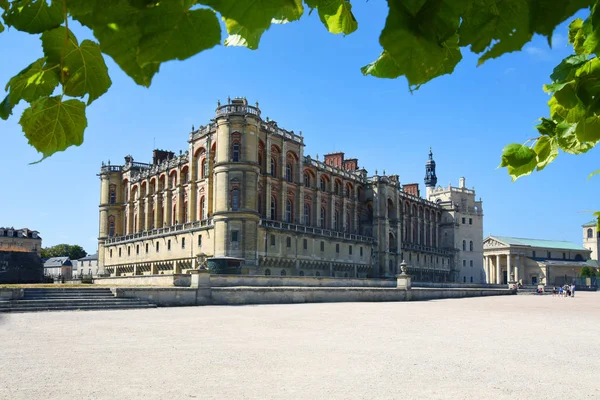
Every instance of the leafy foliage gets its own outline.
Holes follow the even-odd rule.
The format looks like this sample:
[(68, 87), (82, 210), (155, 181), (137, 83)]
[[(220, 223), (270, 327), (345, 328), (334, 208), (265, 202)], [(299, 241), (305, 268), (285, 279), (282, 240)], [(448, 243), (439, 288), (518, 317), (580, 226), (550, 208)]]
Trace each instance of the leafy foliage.
[[(3, 11), (0, 32), (7, 26), (30, 34), (41, 34), (43, 55), (11, 79), (6, 87), (8, 94), (0, 105), (0, 118), (8, 119), (16, 105), (23, 100), (29, 103), (20, 120), (25, 135), (44, 158), (82, 142), (87, 123), (85, 109), (110, 88), (111, 82), (103, 54), (112, 57), (116, 64), (139, 85), (149, 87), (164, 61), (184, 60), (221, 43), (220, 15), (228, 35), (222, 44), (257, 49), (262, 36), (271, 26), (299, 20), (304, 14), (305, 6), (316, 12), (326, 29), (333, 34), (349, 35), (359, 28), (349, 0), (11, 0), (0, 0), (0, 7)], [(379, 39), (383, 51), (376, 61), (362, 68), (363, 74), (387, 78), (406, 77), (411, 88), (416, 88), (436, 77), (451, 73), (462, 59), (461, 48), (468, 47), (480, 56), (479, 63), (522, 48), (536, 34), (545, 35), (550, 40), (555, 27), (581, 9), (596, 4), (592, 0), (388, 0), (389, 12)], [(501, 161), (514, 178), (542, 169), (556, 157), (559, 149), (577, 154), (588, 150), (600, 139), (600, 120), (596, 115), (595, 85), (598, 66), (592, 57), (600, 43), (595, 36), (599, 28), (594, 7), (587, 21), (576, 20), (571, 26), (570, 39), (576, 54), (557, 67), (546, 90), (553, 93), (550, 118), (544, 119), (538, 128), (543, 138), (537, 139), (530, 145), (508, 145)], [(74, 19), (92, 31), (96, 41), (85, 40), (79, 43), (67, 25)]]
[(68, 257), (72, 260), (76, 260), (83, 257), (87, 256), (87, 254), (83, 248), (78, 245), (61, 244), (50, 247), (46, 247), (41, 249), (41, 258), (62, 257)]
[[(502, 153), (500, 167), (506, 167), (513, 180), (528, 175), (535, 170), (541, 170), (556, 158), (560, 150), (570, 154), (585, 154), (600, 142), (600, 60), (597, 56), (600, 46), (600, 6), (596, 3), (592, 8), (590, 16), (586, 20), (576, 19), (569, 26), (569, 41), (573, 48), (575, 54), (568, 56), (555, 68), (550, 76), (551, 83), (544, 85), (544, 90), (552, 95), (548, 103), (550, 116), (541, 118), (537, 129), (539, 136), (523, 144), (511, 144), (505, 147)], [(589, 178), (600, 172), (599, 170), (590, 174)]]

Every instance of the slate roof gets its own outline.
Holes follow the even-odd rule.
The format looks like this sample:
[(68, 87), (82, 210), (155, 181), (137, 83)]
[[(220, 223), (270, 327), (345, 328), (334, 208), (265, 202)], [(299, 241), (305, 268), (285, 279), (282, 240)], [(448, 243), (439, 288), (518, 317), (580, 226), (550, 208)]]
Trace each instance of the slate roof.
[(97, 261), (98, 259), (98, 254), (96, 253), (97, 254), (88, 255), (77, 260), (78, 261)]
[(598, 221), (596, 220), (598, 219), (594, 219), (582, 225), (582, 227), (595, 226), (596, 226)]
[(490, 237), (508, 245), (520, 246), (524, 246), (544, 248), (558, 249), (563, 250), (567, 250), (590, 251), (582, 246), (572, 242), (564, 241), (560, 241), (537, 239), (520, 238), (501, 236), (490, 236)]
[(65, 266), (72, 266), (71, 260), (67, 257), (51, 257), (53, 258), (48, 258), (44, 263), (44, 268), (49, 268)]

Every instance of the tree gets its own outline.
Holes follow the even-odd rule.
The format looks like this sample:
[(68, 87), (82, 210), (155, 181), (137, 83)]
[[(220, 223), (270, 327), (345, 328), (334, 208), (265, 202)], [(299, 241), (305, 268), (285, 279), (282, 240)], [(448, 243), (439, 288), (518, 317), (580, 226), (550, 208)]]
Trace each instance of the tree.
[(51, 247), (41, 248), (41, 258), (62, 257), (68, 257), (72, 260), (76, 260), (83, 257), (87, 256), (86, 251), (79, 245), (60, 244)]
[(580, 272), (580, 276), (583, 277), (590, 277), (591, 275), (591, 269), (587, 266), (583, 266)]
[[(3, 24), (21, 31), (40, 36), (43, 55), (10, 79), (6, 87), (8, 94), (0, 105), (0, 117), (7, 119), (21, 99), (29, 103), (19, 121), (28, 140), (45, 158), (72, 145), (81, 145), (87, 124), (86, 108), (109, 89), (112, 83), (103, 56), (111, 56), (122, 70), (138, 84), (149, 87), (162, 62), (172, 60), (183, 60), (221, 43), (221, 27), (217, 14), (223, 21), (228, 35), (224, 42), (225, 46), (243, 46), (253, 50), (258, 48), (261, 37), (273, 23), (280, 24), (299, 20), (304, 13), (304, 4), (312, 11), (316, 10), (326, 29), (333, 34), (352, 34), (359, 26), (348, 0), (284, 0), (254, 1), (240, 0), (0, 0)], [(461, 49), (466, 47), (480, 55), (479, 63), (522, 48), (536, 34), (545, 35), (550, 43), (554, 28), (579, 10), (594, 5), (594, 0), (416, 0), (388, 0), (389, 12), (379, 40), (383, 50), (378, 59), (362, 68), (363, 74), (383, 78), (407, 77), (410, 91), (436, 77), (451, 73), (462, 58)], [(85, 40), (80, 43), (68, 27), (73, 19), (92, 31), (97, 41)], [(0, 32), (5, 29), (0, 21)]]
[[(133, 0), (0, 0), (3, 11), (0, 32), (5, 29), (3, 24), (29, 34), (40, 35), (43, 55), (10, 79), (6, 87), (7, 95), (0, 105), (0, 118), (7, 119), (21, 99), (29, 103), (19, 121), (28, 140), (45, 158), (72, 145), (81, 145), (87, 124), (86, 108), (112, 86), (103, 55), (111, 56), (116, 64), (139, 85), (149, 87), (162, 62), (173, 60), (183, 60), (221, 43), (221, 27), (217, 14), (223, 21), (228, 35), (223, 44), (227, 46), (243, 46), (253, 50), (258, 48), (261, 37), (273, 23), (281, 24), (299, 20), (304, 13), (304, 5), (317, 12), (326, 29), (333, 34), (351, 34), (359, 27), (348, 0)], [(551, 76), (552, 82), (543, 88), (552, 94), (549, 118), (542, 118), (537, 128), (540, 135), (521, 144), (510, 144), (503, 149), (500, 167), (506, 167), (513, 180), (543, 168), (555, 159), (559, 150), (576, 155), (587, 152), (600, 141), (600, 84), (600, 62), (596, 56), (600, 47), (600, 0), (387, 0), (389, 12), (379, 39), (383, 51), (378, 59), (362, 68), (363, 74), (383, 78), (406, 77), (411, 91), (439, 76), (452, 73), (462, 58), (461, 49), (466, 47), (480, 55), (479, 64), (507, 53), (520, 50), (537, 34), (546, 36), (550, 46), (554, 29), (581, 9), (590, 8), (590, 15), (585, 21), (577, 19), (569, 25), (569, 40), (576, 53), (561, 62)], [(73, 19), (92, 31), (97, 41), (85, 40), (80, 43), (68, 27)]]

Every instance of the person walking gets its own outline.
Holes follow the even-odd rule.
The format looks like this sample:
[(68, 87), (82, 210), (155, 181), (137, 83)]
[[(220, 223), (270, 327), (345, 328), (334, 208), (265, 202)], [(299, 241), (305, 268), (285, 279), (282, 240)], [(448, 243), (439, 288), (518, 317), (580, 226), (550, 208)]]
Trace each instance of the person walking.
[(558, 290), (558, 296), (561, 297), (563, 296), (563, 288), (561, 285)]
[(575, 284), (573, 284), (575, 283), (571, 284), (571, 297), (574, 297), (575, 293)]
[(554, 286), (552, 292), (552, 296), (555, 297), (557, 296), (557, 290), (556, 286)]

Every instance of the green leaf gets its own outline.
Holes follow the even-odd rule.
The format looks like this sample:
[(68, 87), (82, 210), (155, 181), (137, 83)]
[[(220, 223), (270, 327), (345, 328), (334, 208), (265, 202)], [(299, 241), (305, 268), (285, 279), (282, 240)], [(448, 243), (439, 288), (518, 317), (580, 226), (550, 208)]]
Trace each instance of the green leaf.
[(537, 155), (537, 172), (542, 170), (557, 157), (558, 153), (558, 145), (554, 139), (550, 137), (546, 136), (541, 136), (537, 141), (534, 147), (534, 150)]
[(596, 2), (592, 0), (563, 0), (559, 1), (553, 0), (530, 0), (531, 12), (530, 10), (532, 31), (547, 37), (550, 46), (552, 35), (556, 27), (579, 10), (590, 6)]
[(4, 30), (5, 29), (2, 23), (0, 21), (0, 32), (1, 34)]
[(63, 23), (64, 19), (60, 0), (51, 0), (49, 5), (47, 0), (15, 0), (10, 3), (10, 8), (2, 14), (6, 24), (24, 32), (32, 33), (40, 33), (56, 27)]
[(581, 142), (588, 142), (595, 143), (600, 140), (600, 117), (594, 116), (582, 119), (577, 125), (576, 132), (577, 139)]
[(25, 109), (19, 121), (30, 144), (44, 155), (42, 160), (59, 151), (63, 151), (73, 145), (79, 146), (83, 141), (83, 134), (87, 124), (85, 112), (85, 103), (72, 99), (63, 102), (60, 96), (53, 96), (39, 99), (31, 103), (30, 107)]
[(556, 135), (556, 127), (557, 123), (551, 119), (545, 118), (541, 117), (543, 118), (540, 118), (541, 123), (540, 124), (536, 126), (536, 128), (539, 132), (542, 135), (549, 136), (551, 137)]
[(587, 142), (581, 142), (578, 138), (576, 132), (577, 124), (575, 123), (561, 122), (556, 125), (556, 141), (562, 151), (571, 154), (581, 154), (586, 152), (593, 148), (593, 145)]
[(301, 0), (258, 0), (251, 2), (241, 2), (238, 0), (201, 0), (201, 3), (210, 6), (216, 11), (220, 13), (225, 23), (229, 36), (225, 41), (225, 45), (230, 46), (243, 46), (252, 49), (257, 49), (262, 34), (270, 27), (273, 22), (278, 23), (283, 23), (298, 20), (303, 14), (304, 8)]
[(219, 44), (221, 35), (219, 22), (214, 11), (206, 9), (187, 10), (182, 7), (176, 7), (172, 4), (164, 7), (161, 2), (158, 6), (153, 8), (144, 13), (139, 22), (142, 35), (139, 44), (138, 60), (142, 66), (149, 63), (163, 62), (176, 59), (183, 60)]
[(520, 177), (528, 175), (537, 167), (537, 156), (536, 152), (527, 146), (519, 144), (509, 144), (503, 149), (500, 167), (507, 167), (508, 172), (511, 177), (513, 182)]
[(599, 169), (595, 171), (594, 171), (588, 175), (588, 179), (590, 179), (594, 176), (600, 174), (600, 169)]
[(560, 103), (555, 94), (548, 103), (550, 107), (550, 114), (552, 118), (559, 121), (563, 120), (570, 123), (576, 123), (586, 116), (586, 111), (581, 102), (576, 103), (573, 107), (567, 107)]
[(554, 68), (553, 72), (550, 76), (553, 82), (561, 82), (566, 81), (572, 79), (577, 69), (587, 62), (590, 56), (583, 54), (579, 55), (573, 55), (569, 56), (562, 60), (560, 64)]
[(594, 212), (593, 214), (597, 219), (597, 225), (596, 230), (600, 232), (600, 212)]
[(88, 105), (107, 91), (111, 84), (108, 70), (98, 44), (86, 39), (79, 45), (74, 35), (64, 27), (60, 27), (42, 34), (42, 45), (49, 64), (53, 63), (58, 67), (62, 59), (61, 80), (65, 94), (74, 97), (82, 97), (88, 94)]
[(10, 79), (5, 89), (10, 92), (4, 100), (0, 109), (0, 117), (7, 119), (12, 112), (13, 107), (17, 105), (21, 100), (32, 102), (41, 97), (50, 96), (59, 83), (57, 71), (57, 68), (48, 68), (45, 64), (46, 58), (40, 58), (21, 71), (20, 73)]
[(401, 0), (388, 0), (390, 9), (385, 26), (380, 37), (380, 42), (384, 49), (379, 59), (361, 69), (364, 74), (379, 77), (393, 78), (403, 75), (408, 79), (409, 85), (416, 87), (438, 76), (451, 73), (462, 57), (458, 44), (458, 35), (452, 32), (456, 32), (460, 19), (460, 8), (454, 7), (461, 2), (440, 1), (437, 7), (414, 7), (414, 11), (408, 11)]
[(312, 9), (317, 9), (321, 20), (330, 33), (337, 34), (343, 33), (347, 35), (353, 32), (358, 28), (358, 24), (351, 10), (352, 7), (349, 1), (345, 0), (305, 0), (306, 4)]

